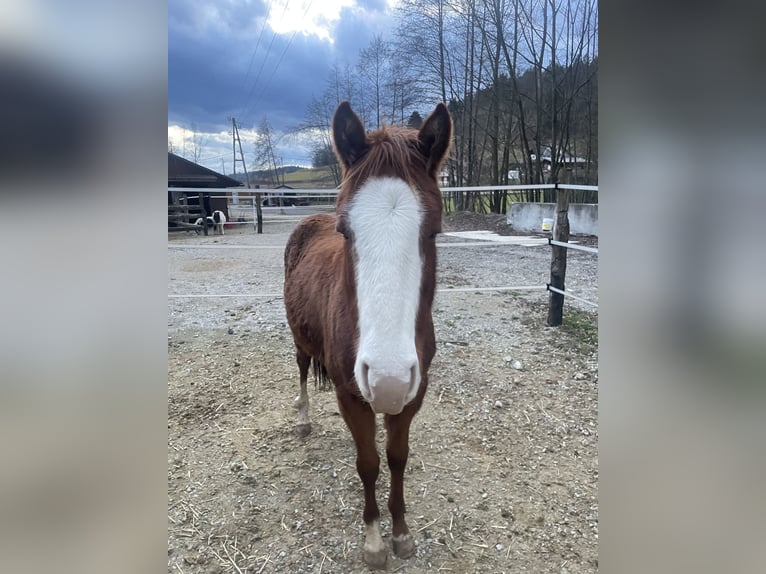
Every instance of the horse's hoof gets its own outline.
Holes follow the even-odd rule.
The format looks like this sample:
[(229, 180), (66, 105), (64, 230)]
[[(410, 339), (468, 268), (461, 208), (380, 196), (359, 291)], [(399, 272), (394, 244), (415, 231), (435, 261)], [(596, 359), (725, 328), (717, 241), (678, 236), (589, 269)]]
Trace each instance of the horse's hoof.
[(416, 550), (416, 546), (413, 535), (409, 533), (401, 536), (394, 536), (392, 540), (393, 544), (393, 550), (395, 555), (400, 558), (405, 559), (409, 558), (415, 554)]
[(364, 561), (370, 569), (376, 570), (385, 569), (387, 561), (387, 552), (385, 548), (376, 551), (367, 549), (365, 547), (363, 554)]
[(296, 430), (297, 434), (300, 438), (304, 438), (308, 436), (311, 432), (311, 423), (304, 423), (302, 424), (296, 424)]

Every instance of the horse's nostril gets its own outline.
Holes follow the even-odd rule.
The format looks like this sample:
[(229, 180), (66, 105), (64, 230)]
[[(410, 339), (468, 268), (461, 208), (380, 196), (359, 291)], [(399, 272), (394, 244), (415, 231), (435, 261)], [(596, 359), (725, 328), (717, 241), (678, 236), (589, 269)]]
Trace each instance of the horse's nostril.
[(410, 376), (410, 382), (409, 391), (411, 392), (415, 385), (417, 378), (417, 372), (418, 366), (417, 362), (411, 367)]

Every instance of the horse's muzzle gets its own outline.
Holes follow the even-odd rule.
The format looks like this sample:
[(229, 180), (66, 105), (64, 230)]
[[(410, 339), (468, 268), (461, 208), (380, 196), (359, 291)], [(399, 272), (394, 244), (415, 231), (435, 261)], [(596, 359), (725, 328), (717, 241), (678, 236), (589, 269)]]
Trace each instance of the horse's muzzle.
[(363, 396), (368, 402), (375, 413), (394, 415), (401, 413), (404, 408), (417, 394), (419, 383), (419, 370), (417, 360), (408, 367), (396, 369), (389, 368), (379, 369), (375, 368), (363, 361), (361, 365), (360, 390)]

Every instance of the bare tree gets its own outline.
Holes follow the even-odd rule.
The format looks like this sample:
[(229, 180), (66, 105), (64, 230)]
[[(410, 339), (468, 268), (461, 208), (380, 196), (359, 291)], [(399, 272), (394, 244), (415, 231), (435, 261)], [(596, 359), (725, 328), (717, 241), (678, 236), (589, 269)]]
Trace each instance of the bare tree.
[(389, 64), (389, 74), (386, 83), (387, 92), (390, 96), (390, 103), (391, 109), (389, 121), (396, 124), (405, 125), (408, 111), (418, 104), (420, 100), (417, 95), (416, 78), (408, 68), (404, 60), (396, 55), (392, 47), (391, 57)]
[(369, 92), (373, 95), (372, 102), (372, 109), (375, 124), (367, 127), (379, 128), (384, 120), (384, 110), (390, 97), (386, 90), (389, 73), (388, 69), (391, 52), (390, 44), (378, 34), (373, 37), (367, 48), (363, 49), (360, 54), (358, 68), (360, 75), (364, 80)]
[[(401, 0), (397, 7), (398, 23), (394, 42), (386, 42), (379, 34), (361, 51), (355, 66), (356, 74), (339, 65), (333, 67), (325, 94), (312, 102), (305, 124), (317, 130), (317, 158), (329, 147), (329, 123), (339, 99), (350, 99), (370, 128), (388, 122), (405, 124), (414, 109), (430, 107), (436, 99), (447, 102), (455, 123), (452, 153), (446, 164), (451, 185), (507, 184), (512, 170), (520, 183), (538, 183), (577, 179), (576, 159), (583, 154), (587, 161), (583, 177), (589, 182), (596, 180), (597, 151), (597, 0)], [(505, 211), (509, 194), (497, 192), (487, 204), (478, 197), (453, 196), (445, 201), (445, 208)], [(540, 200), (540, 191), (530, 191), (523, 196), (528, 200)]]
[(199, 163), (207, 144), (207, 138), (203, 137), (198, 130), (196, 124), (192, 123), (191, 127), (192, 129), (192, 135), (189, 147), (189, 151), (192, 161)]
[[(304, 121), (297, 130), (310, 134), (314, 140), (313, 152), (320, 155), (324, 150), (332, 149), (331, 122), (337, 103), (335, 95), (331, 95), (333, 89), (329, 88), (320, 98), (313, 97), (307, 109)], [(337, 161), (332, 161), (329, 166), (335, 185), (340, 185), (340, 168)]]
[(254, 156), (253, 166), (254, 170), (258, 170), (266, 172), (269, 182), (274, 186), (279, 185), (279, 169), (282, 165), (278, 165), (277, 158), (275, 151), (275, 144), (276, 134), (269, 123), (267, 118), (264, 117), (257, 128), (256, 138), (254, 142)]

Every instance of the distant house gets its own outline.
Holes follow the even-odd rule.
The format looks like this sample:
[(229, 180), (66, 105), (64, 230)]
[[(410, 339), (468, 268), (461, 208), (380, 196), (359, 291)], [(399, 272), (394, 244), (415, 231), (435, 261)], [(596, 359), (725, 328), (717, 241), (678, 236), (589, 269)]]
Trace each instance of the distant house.
[[(576, 156), (568, 152), (564, 151), (558, 160), (561, 171), (559, 177), (563, 177), (564, 171), (571, 172), (570, 177), (576, 174), (587, 167), (588, 161), (584, 158)], [(523, 161), (509, 163), (508, 180), (510, 184), (521, 183), (524, 179), (527, 166)], [(540, 161), (544, 178), (548, 180), (552, 167), (552, 155), (550, 146), (541, 146)], [(529, 157), (533, 163), (537, 161), (536, 151), (533, 149), (529, 149)], [(517, 151), (516, 157), (520, 157)]]
[[(232, 178), (195, 163), (168, 151), (168, 205), (180, 205), (199, 206), (199, 196), (202, 195), (205, 212), (209, 214), (216, 210), (222, 211), (230, 219), (228, 211), (228, 200), (224, 193), (214, 194), (202, 192), (177, 191), (171, 188), (192, 188), (201, 190), (207, 188), (234, 188), (243, 187), (242, 183)], [(190, 217), (192, 223), (197, 217)]]
[(276, 206), (280, 207), (289, 206), (301, 206), (308, 205), (308, 201), (304, 198), (296, 197), (296, 193), (293, 191), (283, 191), (286, 190), (293, 190), (294, 188), (285, 184), (281, 184), (266, 192), (262, 205), (272, 207)]
[[(567, 169), (577, 168), (586, 166), (587, 160), (583, 158), (575, 156), (565, 151), (558, 161), (561, 166)], [(541, 149), (541, 158), (540, 158), (544, 171), (548, 172), (551, 170), (552, 158), (551, 146), (543, 146)], [(536, 154), (531, 149), (530, 154), (531, 159), (536, 161)]]

